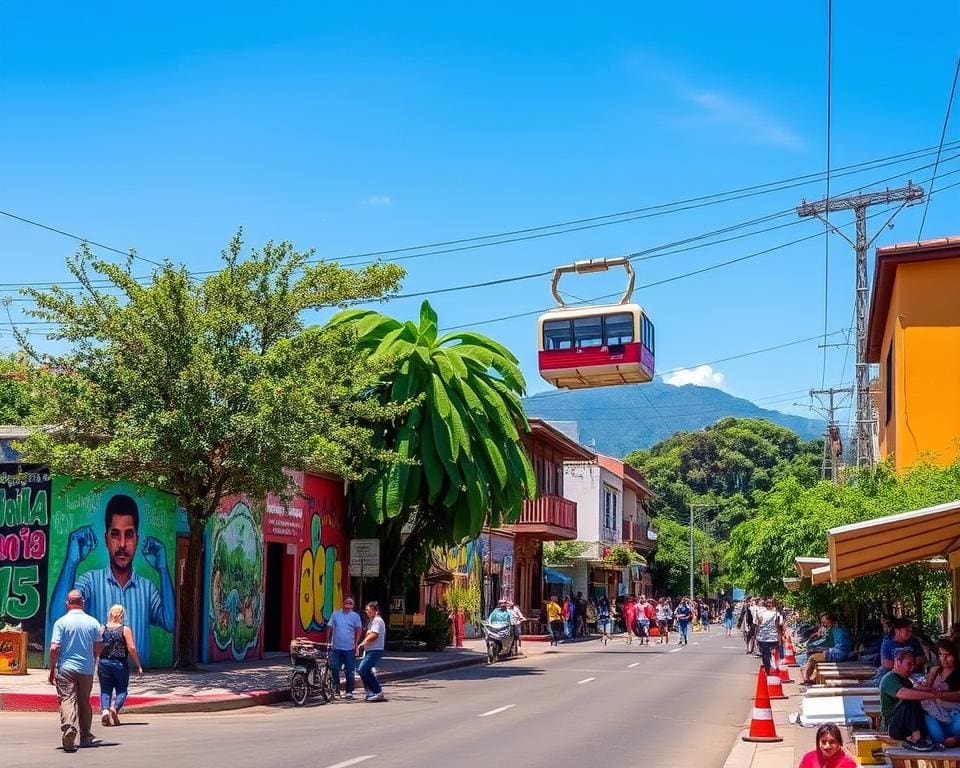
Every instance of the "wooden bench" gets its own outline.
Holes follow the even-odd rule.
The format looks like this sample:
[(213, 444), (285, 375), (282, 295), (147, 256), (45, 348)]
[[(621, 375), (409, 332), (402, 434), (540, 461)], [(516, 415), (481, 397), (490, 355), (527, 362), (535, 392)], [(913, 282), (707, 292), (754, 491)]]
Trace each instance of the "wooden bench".
[(885, 750), (893, 768), (960, 768), (960, 749), (950, 749), (937, 752), (921, 752), (896, 747)]

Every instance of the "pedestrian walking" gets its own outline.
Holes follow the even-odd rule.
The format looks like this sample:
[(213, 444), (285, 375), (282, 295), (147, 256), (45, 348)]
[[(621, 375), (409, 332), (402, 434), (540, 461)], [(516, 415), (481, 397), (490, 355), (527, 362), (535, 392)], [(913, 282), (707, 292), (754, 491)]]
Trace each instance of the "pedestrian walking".
[(565, 634), (567, 639), (573, 639), (575, 634), (575, 605), (569, 596), (565, 596), (563, 603), (563, 616), (565, 623)]
[(660, 601), (657, 607), (657, 616), (658, 628), (660, 635), (660, 644), (669, 644), (669, 635), (670, 629), (673, 619), (673, 612), (669, 598), (663, 597)]
[(707, 602), (702, 602), (700, 609), (700, 617), (701, 625), (705, 631), (709, 631), (711, 620), (710, 607)]
[(781, 614), (775, 609), (775, 602), (772, 598), (768, 598), (764, 601), (763, 606), (756, 616), (756, 640), (761, 652), (762, 664), (768, 676), (770, 672), (772, 663), (772, 653), (779, 644), (783, 634), (783, 620)]
[(598, 629), (600, 630), (604, 644), (609, 640), (611, 633), (611, 610), (609, 601), (606, 595), (601, 595), (597, 603), (598, 623)]
[(688, 645), (688, 633), (690, 624), (694, 614), (688, 598), (684, 597), (674, 613), (678, 626), (680, 637), (678, 644)]
[(379, 607), (377, 602), (373, 601), (366, 604), (365, 610), (369, 623), (364, 637), (357, 647), (363, 654), (357, 669), (365, 688), (365, 701), (385, 701), (382, 688), (376, 676), (374, 668), (382, 657), (385, 646), (386, 630), (385, 624), (379, 613)]
[(94, 737), (91, 730), (93, 712), (90, 703), (95, 661), (102, 649), (102, 628), (98, 621), (84, 612), (84, 598), (79, 590), (70, 590), (66, 602), (67, 613), (54, 623), (51, 638), (48, 682), (57, 688), (61, 726), (61, 743), (64, 751), (75, 751), (79, 734), (79, 746), (86, 747), (93, 745)]
[(327, 642), (330, 647), (330, 662), (336, 691), (340, 692), (340, 671), (343, 667), (345, 678), (344, 699), (353, 699), (355, 687), (355, 669), (358, 644), (363, 630), (362, 621), (358, 613), (354, 611), (355, 600), (349, 596), (344, 596), (340, 610), (333, 613), (327, 627)]
[(548, 622), (550, 637), (550, 643), (553, 647), (559, 645), (564, 633), (564, 622), (563, 609), (558, 600), (557, 595), (551, 595), (550, 599), (546, 605), (545, 609)]
[(125, 608), (117, 603), (109, 609), (107, 621), (102, 633), (103, 646), (99, 658), (97, 669), (100, 688), (101, 722), (104, 726), (120, 726), (119, 714), (128, 694), (130, 668), (129, 659), (133, 661), (139, 679), (144, 675), (132, 629), (125, 625)]
[(733, 628), (735, 623), (734, 618), (734, 609), (732, 604), (728, 601), (725, 601), (723, 609), (723, 624), (725, 631), (725, 637), (731, 637)]

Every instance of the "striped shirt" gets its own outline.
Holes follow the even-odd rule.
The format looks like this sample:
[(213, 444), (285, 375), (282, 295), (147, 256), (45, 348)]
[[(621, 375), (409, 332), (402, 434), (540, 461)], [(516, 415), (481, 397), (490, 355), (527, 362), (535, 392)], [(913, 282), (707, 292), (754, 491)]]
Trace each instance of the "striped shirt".
[(108, 568), (88, 571), (77, 578), (75, 587), (84, 595), (86, 611), (102, 624), (106, 624), (108, 611), (112, 605), (118, 604), (124, 607), (126, 625), (130, 626), (140, 657), (146, 663), (150, 658), (150, 625), (158, 625), (171, 632), (174, 628), (164, 624), (163, 609), (160, 593), (151, 581), (133, 572), (125, 586), (121, 587), (114, 577), (112, 571)]

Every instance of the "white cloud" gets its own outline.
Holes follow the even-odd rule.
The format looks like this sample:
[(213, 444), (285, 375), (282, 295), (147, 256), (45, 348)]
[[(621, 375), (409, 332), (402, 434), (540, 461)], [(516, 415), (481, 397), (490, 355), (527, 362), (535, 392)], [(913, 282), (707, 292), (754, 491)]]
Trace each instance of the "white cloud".
[(688, 384), (722, 389), (725, 382), (725, 374), (715, 370), (709, 365), (701, 365), (691, 369), (682, 369), (668, 374), (663, 378), (666, 383), (676, 386), (682, 386)]
[(373, 195), (361, 201), (361, 205), (365, 207), (380, 207), (392, 205), (392, 200), (390, 196), (384, 195)]
[(758, 142), (794, 151), (804, 148), (803, 139), (786, 125), (747, 100), (735, 97), (718, 90), (683, 90), (680, 95), (685, 101), (696, 109), (696, 113), (681, 122), (685, 122), (723, 128), (734, 131), (743, 138), (748, 138)]

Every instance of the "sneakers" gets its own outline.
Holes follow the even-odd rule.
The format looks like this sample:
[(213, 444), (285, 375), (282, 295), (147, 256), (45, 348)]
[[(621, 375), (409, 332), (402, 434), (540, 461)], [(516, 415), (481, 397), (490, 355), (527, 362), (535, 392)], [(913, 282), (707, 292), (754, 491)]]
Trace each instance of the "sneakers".
[(92, 734), (90, 736), (81, 739), (79, 746), (82, 748), (86, 748), (93, 747), (95, 743), (96, 739)]
[(77, 732), (74, 728), (69, 728), (62, 733), (62, 746), (65, 751), (71, 752), (76, 750), (75, 744), (77, 739)]
[(101, 724), (108, 727), (112, 725), (111, 718), (111, 712), (107, 709), (103, 709), (101, 717)]
[(935, 744), (928, 739), (922, 739), (916, 742), (912, 742), (908, 740), (904, 741), (902, 745), (903, 748), (919, 752), (931, 752), (936, 750), (940, 746)]
[(350, 692), (347, 692), (343, 694), (343, 698), (347, 700), (353, 700), (354, 698), (354, 693)]
[(109, 708), (109, 712), (113, 727), (114, 726), (120, 726), (120, 721), (117, 709), (113, 707)]
[(384, 695), (381, 691), (380, 693), (373, 693), (365, 695), (365, 700), (372, 702), (383, 701), (385, 700)]

